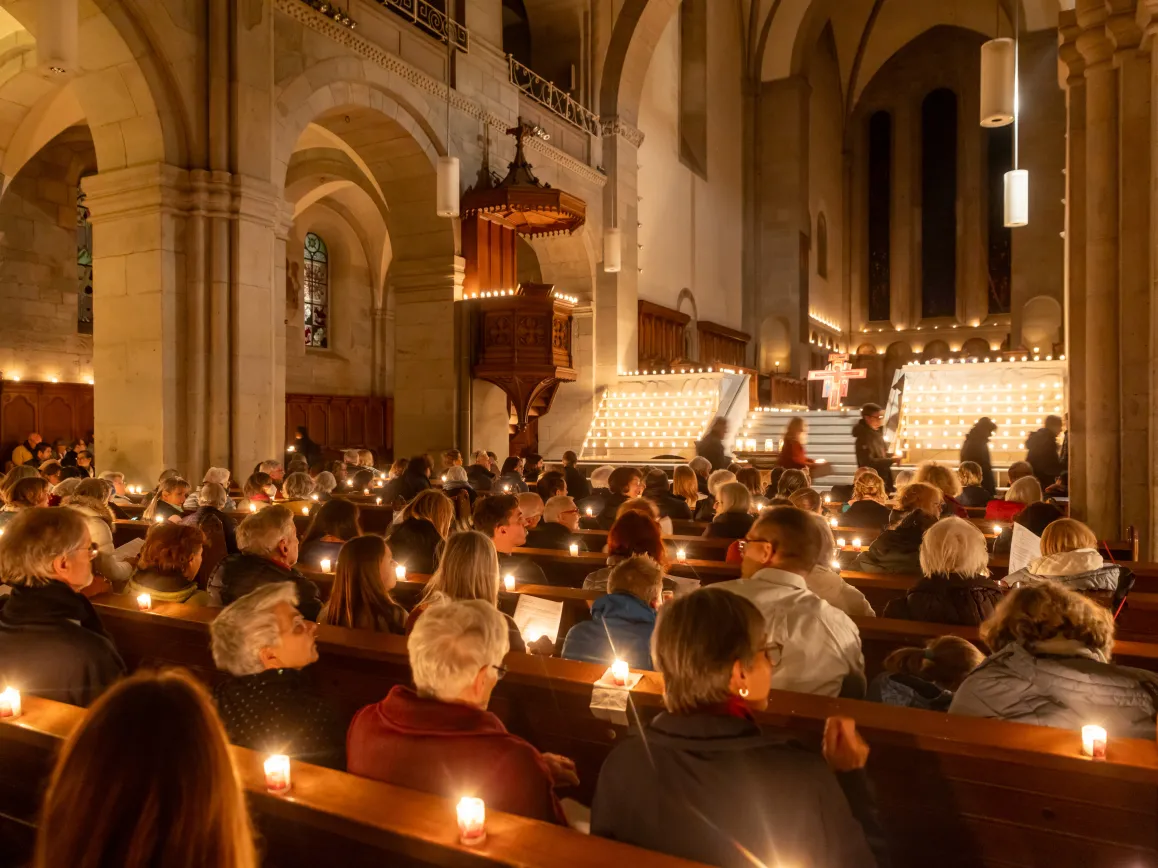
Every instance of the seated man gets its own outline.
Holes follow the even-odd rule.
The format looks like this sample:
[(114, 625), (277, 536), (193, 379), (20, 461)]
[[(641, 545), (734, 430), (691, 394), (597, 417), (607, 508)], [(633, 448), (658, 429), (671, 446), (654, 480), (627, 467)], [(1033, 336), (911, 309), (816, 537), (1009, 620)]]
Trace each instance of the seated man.
[(232, 743), (265, 753), (282, 753), (307, 762), (337, 769), (345, 768), (345, 737), (347, 723), (315, 689), (304, 670), (318, 659), (315, 624), (304, 619), (297, 609), (297, 592), (293, 584), (282, 582), (262, 586), (226, 607), (210, 625), (211, 647), (215, 665), (233, 676), (217, 684), (213, 691), (219, 714)]
[(608, 464), (597, 468), (590, 474), (589, 485), (590, 493), (586, 496), (577, 501), (581, 519), (588, 519), (590, 527), (595, 528), (595, 517), (602, 512), (606, 500), (609, 494), (608, 481), (614, 468)]
[(563, 473), (553, 470), (549, 470), (540, 475), (535, 484), (535, 490), (544, 503), (552, 497), (570, 493)]
[(247, 517), (236, 528), (236, 539), (239, 553), (227, 556), (217, 567), (208, 582), (208, 589), (216, 605), (228, 605), (263, 585), (279, 582), (292, 582), (297, 588), (298, 608), (305, 618), (315, 621), (322, 607), (317, 586), (293, 568), (298, 558), (298, 539), (291, 511), (282, 505), (272, 505)]
[(43, 441), (36, 444), (32, 450), (32, 458), (24, 463), (24, 465), (38, 468), (52, 458), (52, 445)]
[(550, 498), (543, 507), (542, 521), (527, 533), (526, 548), (549, 549), (568, 551), (572, 543), (577, 543), (581, 552), (585, 547), (574, 534), (579, 528), (579, 510), (570, 496), (561, 495)]
[(491, 469), (491, 462), (488, 453), (484, 450), (476, 450), (472, 455), (472, 463), (467, 469), (467, 481), (476, 492), (489, 492), (493, 486), (496, 475)]
[(456, 800), (466, 794), (482, 798), (489, 809), (563, 825), (567, 822), (553, 787), (578, 783), (573, 762), (563, 757), (539, 753), (531, 744), (507, 732), (499, 718), (486, 710), (493, 690), (504, 671), (502, 662), (509, 648), (507, 623), (496, 608), (484, 600), (439, 603), (429, 608), (415, 625), (406, 645), (415, 688), (395, 685), (383, 701), (364, 707), (354, 717), (347, 735), (347, 769), (350, 773)]
[(590, 495), (591, 487), (583, 473), (577, 466), (578, 457), (574, 451), (567, 450), (562, 456), (563, 466), (563, 473), (567, 488), (567, 493), (580, 500)]
[(525, 557), (512, 554), (515, 548), (525, 545), (527, 536), (526, 524), (516, 494), (487, 496), (476, 504), (472, 516), (475, 529), (491, 539), (498, 553), (500, 576), (514, 575), (519, 584), (549, 584), (542, 569), (533, 561)]
[(661, 517), (680, 520), (692, 520), (692, 513), (686, 500), (672, 493), (670, 480), (663, 469), (656, 468), (649, 471), (644, 479), (644, 488), (642, 496), (656, 505)]
[(33, 460), (36, 447), (41, 443), (42, 439), (38, 432), (31, 432), (25, 441), (14, 448), (11, 457), (12, 462), (14, 466), (22, 466), (28, 464)]
[(663, 571), (659, 564), (647, 555), (636, 555), (620, 562), (610, 570), (607, 587), (608, 593), (596, 599), (591, 608), (591, 619), (577, 624), (567, 633), (560, 657), (567, 659), (609, 665), (617, 658), (626, 661), (632, 669), (653, 670), (650, 645), (663, 585)]
[(128, 497), (124, 474), (118, 471), (103, 471), (98, 477), (105, 480), (114, 486), (114, 494), (110, 499), (110, 503), (122, 505), (134, 505), (135, 501)]
[(740, 579), (714, 585), (749, 599), (764, 615), (767, 627), (767, 651), (773, 663), (772, 688), (839, 697), (845, 678), (863, 678), (864, 664), (858, 628), (846, 614), (822, 600), (808, 589), (806, 578), (817, 564), (821, 548), (821, 532), (808, 513), (791, 506), (765, 510), (747, 533)]
[(536, 492), (531, 491), (518, 494), (519, 506), (523, 514), (528, 533), (538, 526), (543, 515), (544, 501)]

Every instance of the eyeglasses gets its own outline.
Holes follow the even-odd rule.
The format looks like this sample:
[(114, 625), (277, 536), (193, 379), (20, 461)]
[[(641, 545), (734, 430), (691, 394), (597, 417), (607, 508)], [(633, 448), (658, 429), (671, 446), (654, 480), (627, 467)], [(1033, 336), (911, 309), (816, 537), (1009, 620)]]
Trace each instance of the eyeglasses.
[[(92, 543), (88, 544), (87, 548), (90, 559), (95, 558), (99, 553), (99, 545), (93, 541)], [(73, 549), (68, 552), (69, 555), (84, 550), (86, 547), (82, 545)]]
[(492, 668), (496, 670), (496, 680), (502, 680), (506, 675), (509, 671), (507, 667), (500, 665), (492, 665)]

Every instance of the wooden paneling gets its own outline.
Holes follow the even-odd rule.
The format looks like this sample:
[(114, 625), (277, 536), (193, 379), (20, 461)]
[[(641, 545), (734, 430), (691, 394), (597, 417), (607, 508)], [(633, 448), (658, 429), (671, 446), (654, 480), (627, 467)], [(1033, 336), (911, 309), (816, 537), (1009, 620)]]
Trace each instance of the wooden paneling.
[(372, 450), (380, 462), (393, 456), (392, 427), (393, 402), (391, 397), (360, 397), (292, 394), (286, 396), (286, 443), (291, 442), (297, 426), (306, 426), (311, 438), (326, 450), (339, 451), (349, 448), (366, 448)]
[(33, 431), (40, 433), (43, 439), (50, 442), (60, 438), (69, 441), (78, 438), (90, 439), (93, 433), (93, 386), (87, 384), (22, 382), (1, 381), (0, 386), (0, 465), (7, 466), (10, 461), (12, 450)]
[(685, 332), (690, 320), (689, 315), (641, 299), (638, 303), (638, 361), (640, 369), (663, 368), (681, 360), (695, 361), (687, 358)]
[(517, 288), (517, 234), (510, 228), (476, 216), (470, 216), (462, 219), (462, 239), (465, 262), (463, 292), (469, 294), (484, 291)]
[(746, 350), (751, 337), (746, 333), (707, 321), (698, 321), (697, 328), (699, 339), (699, 361), (708, 364), (719, 364), (740, 367), (746, 366)]

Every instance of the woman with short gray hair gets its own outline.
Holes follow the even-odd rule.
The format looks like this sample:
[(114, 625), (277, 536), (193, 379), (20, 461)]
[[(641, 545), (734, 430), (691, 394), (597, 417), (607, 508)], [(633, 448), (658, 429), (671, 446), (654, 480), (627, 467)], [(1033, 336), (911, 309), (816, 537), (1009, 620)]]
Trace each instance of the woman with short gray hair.
[[(755, 516), (750, 514), (751, 496), (749, 489), (744, 484), (734, 481), (728, 481), (717, 487), (716, 494), (715, 516), (702, 535), (707, 538), (742, 539), (755, 521)], [(728, 471), (717, 471), (724, 473)]]
[(502, 662), (507, 651), (505, 620), (494, 607), (483, 600), (440, 603), (430, 608), (411, 633), (407, 649), (416, 688), (396, 685), (383, 700), (356, 713), (347, 737), (349, 772), (391, 784), (456, 799), (465, 791), (483, 799), (491, 809), (564, 825), (567, 821), (553, 787), (578, 783), (573, 762), (563, 757), (539, 753), (531, 744), (507, 732), (500, 719), (486, 710), (494, 687), (506, 672)]
[(211, 648), (215, 664), (233, 676), (214, 687), (214, 698), (231, 742), (263, 753), (276, 752), (332, 768), (344, 769), (346, 723), (319, 694), (304, 669), (317, 660), (316, 626), (297, 610), (298, 594), (293, 584), (284, 582), (262, 586), (224, 608), (210, 626)]
[(191, 490), (184, 504), (185, 511), (192, 511), (205, 504), (201, 503), (201, 495), (207, 484), (215, 484), (221, 486), (225, 494), (225, 502), (221, 504), (210, 504), (218, 509), (231, 512), (236, 510), (236, 503), (228, 495), (231, 473), (227, 468), (217, 467), (210, 467), (203, 476), (201, 489)]
[(331, 499), (333, 490), (337, 487), (337, 481), (333, 473), (329, 471), (321, 471), (314, 480), (315, 493), (319, 502), (326, 502)]
[(285, 499), (282, 505), (290, 509), (295, 515), (303, 512), (303, 508), (307, 514), (313, 503), (311, 497), (315, 488), (314, 480), (307, 473), (295, 472), (286, 477), (282, 487), (283, 494)]
[(35, 507), (19, 512), (0, 537), (0, 581), (12, 588), (11, 594), (0, 599), (0, 680), (42, 697), (85, 707), (126, 671), (92, 604), (80, 592), (92, 582), (92, 543), (85, 519), (73, 509)]
[[(235, 554), (239, 551), (236, 536), (236, 522), (226, 512), (232, 503), (223, 484), (215, 482), (205, 482), (195, 495), (194, 513), (183, 518), (182, 524), (198, 527), (203, 531), (208, 541), (207, 550), (221, 552), (221, 541), (224, 541), (224, 555)], [(217, 564), (210, 563), (205, 565), (200, 574), (203, 584)], [(187, 500), (186, 509), (190, 508)]]

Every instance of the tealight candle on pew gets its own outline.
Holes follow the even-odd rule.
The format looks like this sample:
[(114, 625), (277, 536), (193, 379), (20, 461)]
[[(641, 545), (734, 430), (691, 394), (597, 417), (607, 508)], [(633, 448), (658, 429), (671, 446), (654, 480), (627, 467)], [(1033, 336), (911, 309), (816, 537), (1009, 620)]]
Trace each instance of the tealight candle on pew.
[(510, 493), (510, 485), (506, 483), (503, 487), (503, 491), (506, 493)]
[(367, 488), (363, 490), (363, 492), (364, 496), (368, 496), (370, 493), (369, 489)]
[(847, 542), (845, 538), (838, 538), (836, 541), (838, 548), (842, 549), (846, 546)]
[(593, 516), (593, 510), (590, 506), (585, 509), (586, 516), (589, 517)]
[(319, 499), (319, 495), (315, 493), (316, 494), (311, 494), (311, 500), (315, 501), (316, 503)]
[(506, 574), (503, 579), (505, 591), (514, 592), (516, 585), (516, 580), (514, 574)]
[(301, 511), (302, 515), (307, 516), (308, 516), (310, 512), (310, 508), (307, 506), (302, 506)]
[(470, 846), (481, 844), (486, 839), (485, 816), (485, 804), (481, 798), (463, 797), (457, 805), (457, 819), (460, 835), (460, 842), (465, 845)]
[(831, 503), (831, 496), (826, 494), (825, 496), (824, 494), (824, 502), (827, 503)]
[(251, 514), (257, 512), (257, 507), (255, 503), (251, 503), (249, 506), (249, 510)]
[(406, 569), (405, 565), (399, 564), (395, 568), (395, 574), (397, 580), (404, 580), (406, 576)]
[(626, 661), (616, 659), (611, 666), (611, 671), (613, 683), (617, 686), (627, 686), (629, 675), (629, 667)]
[(331, 571), (331, 560), (327, 558), (323, 558), (320, 562), (320, 567), (323, 573), (328, 573)]
[(292, 445), (291, 445), (287, 447), (287, 452), (288, 452), (292, 453), (296, 451), (296, 447)]
[(442, 473), (441, 480), (444, 483), (448, 482), (447, 481), (447, 475)]
[(1002, 527), (999, 525), (994, 525), (992, 529), (995, 535), (1000, 535), (1002, 531)]
[(838, 525), (838, 520), (835, 518), (831, 518), (829, 521), (831, 527), (837, 527)]
[(569, 552), (572, 557), (576, 557), (579, 553), (579, 547), (577, 543), (571, 543), (569, 547)]
[(151, 595), (147, 593), (142, 593), (137, 596), (136, 600), (139, 611), (147, 611), (151, 610)]
[(852, 541), (852, 546), (857, 549), (861, 549), (861, 540), (858, 538), (854, 538)]
[(685, 549), (681, 548), (676, 551), (677, 561), (681, 563), (687, 562), (686, 561), (687, 554)]
[(20, 716), (22, 711), (21, 704), (21, 699), (19, 691), (11, 687), (7, 687), (4, 691), (0, 692), (0, 719), (5, 718), (15, 718)]
[(381, 506), (382, 504), (382, 497), (378, 496), (380, 497), (376, 497), (376, 505)]
[(1096, 759), (1105, 759), (1107, 747), (1107, 733), (1103, 727), (1095, 725), (1084, 725), (1081, 730), (1083, 755)]
[(269, 793), (280, 794), (288, 793), (291, 787), (290, 758), (285, 755), (271, 755), (264, 762), (264, 770), (267, 789)]

